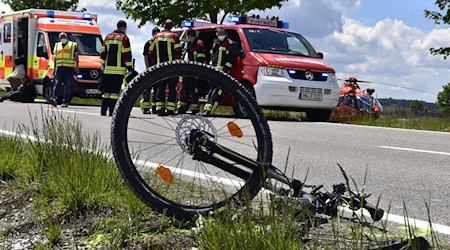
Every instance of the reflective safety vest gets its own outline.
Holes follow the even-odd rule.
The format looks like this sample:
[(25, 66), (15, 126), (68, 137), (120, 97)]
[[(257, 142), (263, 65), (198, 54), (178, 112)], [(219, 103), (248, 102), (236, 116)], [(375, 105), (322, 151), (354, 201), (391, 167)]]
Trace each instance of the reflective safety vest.
[(164, 62), (177, 60), (181, 60), (181, 45), (177, 34), (168, 30), (164, 30), (161, 32), (156, 34), (152, 39), (149, 51), (150, 58), (154, 64), (158, 64)]
[(126, 75), (127, 71), (127, 68), (132, 68), (132, 64), (131, 57), (132, 59), (130, 43), (128, 38), (125, 34), (117, 30), (112, 33), (107, 35), (103, 44), (102, 49), (101, 55), (102, 63), (104, 66), (104, 74)]
[(193, 43), (189, 42), (187, 47), (188, 59), (190, 61), (197, 61), (195, 62), (205, 63), (206, 50), (203, 42), (197, 38), (196, 38)]
[(211, 56), (211, 64), (217, 67), (217, 69), (227, 72), (232, 68), (234, 62), (235, 62), (237, 55), (237, 50), (236, 43), (229, 39), (226, 39), (222, 41), (218, 40), (215, 41), (212, 48), (210, 52)]
[(54, 53), (55, 57), (56, 67), (75, 67), (75, 51), (77, 46), (76, 42), (69, 41), (63, 46), (62, 42), (57, 42), (55, 46)]

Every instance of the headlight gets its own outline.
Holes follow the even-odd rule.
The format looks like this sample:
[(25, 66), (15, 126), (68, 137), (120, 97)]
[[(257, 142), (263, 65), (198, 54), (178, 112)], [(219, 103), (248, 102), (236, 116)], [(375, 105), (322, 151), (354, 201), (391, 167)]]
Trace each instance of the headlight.
[(269, 67), (259, 67), (258, 74), (258, 75), (265, 76), (281, 77), (285, 77), (285, 69)]
[(328, 73), (328, 81), (337, 82), (336, 74), (334, 73)]

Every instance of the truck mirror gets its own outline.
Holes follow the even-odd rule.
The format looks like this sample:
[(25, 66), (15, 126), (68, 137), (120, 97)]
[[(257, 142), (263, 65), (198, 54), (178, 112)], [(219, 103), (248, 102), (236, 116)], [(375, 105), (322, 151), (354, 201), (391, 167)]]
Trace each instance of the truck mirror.
[(324, 56), (322, 52), (318, 52), (319, 57), (322, 59), (324, 58)]
[(44, 46), (38, 46), (37, 49), (37, 57), (42, 57), (48, 59), (48, 56), (45, 50), (44, 51)]

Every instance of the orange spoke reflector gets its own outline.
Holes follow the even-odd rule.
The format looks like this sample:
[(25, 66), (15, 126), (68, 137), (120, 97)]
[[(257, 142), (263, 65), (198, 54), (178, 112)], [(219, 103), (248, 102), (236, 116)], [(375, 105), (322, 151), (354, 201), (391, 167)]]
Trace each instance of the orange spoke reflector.
[(227, 125), (229, 131), (231, 135), (236, 137), (241, 138), (243, 135), (243, 133), (239, 126), (235, 123), (233, 122), (229, 122)]
[(160, 164), (157, 168), (157, 172), (161, 179), (167, 184), (171, 184), (173, 180), (173, 175), (170, 169), (165, 167), (161, 165)]

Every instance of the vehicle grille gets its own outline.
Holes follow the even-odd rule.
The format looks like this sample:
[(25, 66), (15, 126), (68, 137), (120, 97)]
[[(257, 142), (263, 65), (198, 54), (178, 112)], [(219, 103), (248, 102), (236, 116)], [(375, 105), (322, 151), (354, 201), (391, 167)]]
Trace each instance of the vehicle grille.
[(308, 93), (321, 94), (322, 92), (322, 88), (316, 88), (304, 87), (300, 87), (300, 92), (303, 93)]
[[(98, 69), (80, 69), (79, 73), (77, 74), (79, 75), (81, 74), (82, 76), (82, 80), (85, 80), (96, 81), (100, 79), (102, 75), (101, 71)], [(91, 75), (91, 71), (96, 71), (97, 75), (97, 77), (93, 78)]]
[[(295, 70), (289, 69), (288, 72), (289, 76), (294, 79), (306, 80), (310, 80), (306, 78), (306, 72), (308, 72), (309, 71), (302, 70)], [(323, 72), (314, 72), (310, 71), (313, 74), (314, 78), (310, 81), (327, 81), (328, 75), (327, 77), (327, 72), (324, 76)]]

